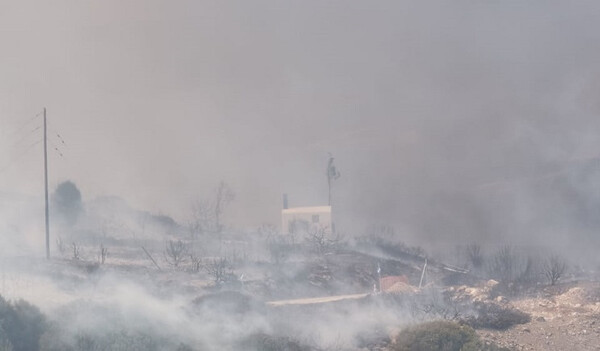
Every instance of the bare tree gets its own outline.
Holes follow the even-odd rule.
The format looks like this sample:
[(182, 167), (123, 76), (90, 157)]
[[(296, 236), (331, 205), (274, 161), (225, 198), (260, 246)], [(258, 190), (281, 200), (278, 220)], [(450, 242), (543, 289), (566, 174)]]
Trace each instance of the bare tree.
[(503, 282), (508, 283), (514, 280), (516, 274), (517, 256), (514, 247), (506, 245), (501, 248), (492, 258), (488, 267), (489, 273), (492, 277), (498, 279)]
[(201, 267), (202, 267), (202, 258), (198, 255), (194, 254), (190, 254), (191, 267), (191, 271), (195, 273), (199, 272)]
[(214, 208), (215, 229), (217, 233), (221, 233), (223, 227), (221, 223), (221, 216), (224, 210), (235, 197), (235, 194), (228, 184), (221, 180), (216, 190)]
[(196, 199), (191, 205), (190, 212), (190, 217), (188, 221), (188, 229), (189, 229), (192, 241), (196, 239), (200, 235), (206, 232), (211, 230), (211, 224), (213, 221), (213, 211), (212, 206), (209, 201), (200, 199)]
[(165, 259), (171, 266), (177, 267), (186, 260), (188, 252), (188, 244), (180, 240), (174, 241), (176, 240), (168, 240), (165, 245), (165, 249), (164, 254)]
[(226, 258), (220, 257), (222, 258), (216, 258), (210, 261), (205, 267), (206, 272), (211, 276), (214, 282), (218, 285), (223, 284), (232, 273), (230, 262)]
[(108, 248), (104, 247), (102, 243), (100, 246), (99, 259), (102, 265), (103, 264), (104, 264), (108, 255)]
[[(535, 256), (525, 255), (514, 247), (506, 245), (502, 247), (488, 262), (488, 272), (492, 278), (497, 279), (501, 282), (517, 290), (511, 291), (514, 293), (521, 287), (529, 284), (535, 281), (536, 272), (539, 272), (539, 261)], [(513, 285), (515, 283), (519, 284)]]
[(544, 276), (549, 280), (551, 285), (555, 285), (560, 279), (564, 274), (567, 268), (566, 262), (561, 256), (557, 255), (552, 255), (548, 257), (544, 264), (543, 269)]

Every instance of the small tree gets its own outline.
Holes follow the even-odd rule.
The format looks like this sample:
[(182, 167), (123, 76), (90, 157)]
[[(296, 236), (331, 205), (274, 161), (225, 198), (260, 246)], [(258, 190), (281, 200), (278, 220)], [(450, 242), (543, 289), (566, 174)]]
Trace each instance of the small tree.
[(168, 240), (165, 246), (164, 256), (166, 261), (172, 266), (177, 267), (186, 260), (188, 252), (188, 244), (180, 240), (174, 241), (176, 240)]
[(321, 227), (317, 228), (309, 228), (306, 239), (316, 254), (317, 253), (320, 257), (334, 252), (338, 250), (342, 243), (342, 237), (340, 234), (332, 235), (327, 233), (326, 228)]
[(555, 285), (558, 280), (563, 276), (566, 270), (567, 266), (566, 262), (561, 256), (557, 255), (552, 255), (548, 258), (544, 264), (543, 269), (544, 276), (549, 280), (551, 285)]

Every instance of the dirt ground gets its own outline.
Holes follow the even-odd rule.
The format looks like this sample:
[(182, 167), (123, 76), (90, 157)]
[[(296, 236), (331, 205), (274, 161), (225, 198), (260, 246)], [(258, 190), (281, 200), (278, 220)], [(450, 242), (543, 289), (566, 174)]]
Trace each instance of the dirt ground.
[(571, 350), (575, 351), (600, 350), (600, 282), (576, 282), (544, 288), (534, 296), (512, 300), (512, 305), (522, 311), (529, 313), (532, 317), (530, 323), (514, 326), (505, 331), (479, 330), (478, 332), (483, 338), (514, 350), (537, 350), (558, 351)]

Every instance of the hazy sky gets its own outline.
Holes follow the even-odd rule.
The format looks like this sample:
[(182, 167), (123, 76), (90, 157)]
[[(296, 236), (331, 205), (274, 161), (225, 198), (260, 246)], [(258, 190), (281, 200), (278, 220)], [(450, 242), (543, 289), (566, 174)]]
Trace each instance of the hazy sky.
[(28, 134), (39, 118), (24, 129), (17, 129), (46, 105), (52, 135), (59, 132), (66, 142), (62, 157), (51, 151), (50, 184), (71, 178), (78, 185), (86, 199), (102, 194), (119, 195), (136, 207), (184, 218), (192, 198), (207, 195), (220, 180), (228, 182), (238, 195), (227, 218), (232, 225), (252, 227), (262, 222), (278, 223), (282, 192), (289, 193), (291, 205), (323, 204), (328, 200), (325, 167), (331, 151), (343, 176), (335, 183), (334, 200), (341, 227), (347, 230), (373, 223), (394, 223), (402, 232), (425, 238), (555, 234), (564, 240), (582, 225), (596, 227), (589, 219), (599, 202), (600, 182), (577, 171), (600, 153), (600, 3), (593, 1), (210, 1), (8, 1), (0, 0), (0, 191), (40, 193), (42, 189), (41, 144), (19, 156), (40, 137), (39, 131)]

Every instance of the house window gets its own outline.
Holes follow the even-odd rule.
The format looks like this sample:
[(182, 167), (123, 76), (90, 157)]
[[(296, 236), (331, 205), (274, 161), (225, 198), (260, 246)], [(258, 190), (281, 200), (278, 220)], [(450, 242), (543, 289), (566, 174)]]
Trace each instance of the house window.
[(319, 223), (319, 215), (312, 215), (312, 222), (315, 223)]

